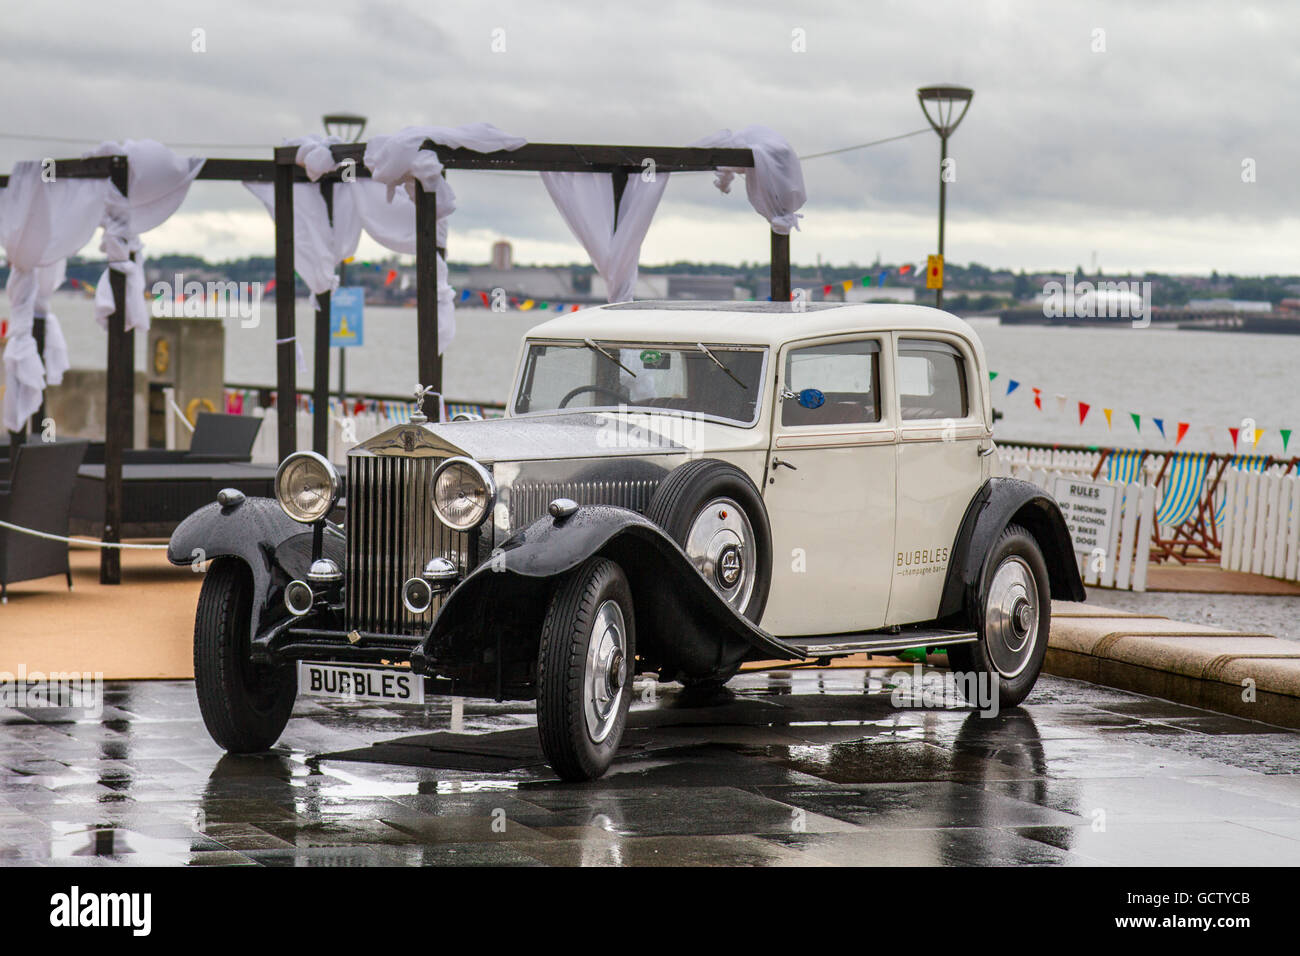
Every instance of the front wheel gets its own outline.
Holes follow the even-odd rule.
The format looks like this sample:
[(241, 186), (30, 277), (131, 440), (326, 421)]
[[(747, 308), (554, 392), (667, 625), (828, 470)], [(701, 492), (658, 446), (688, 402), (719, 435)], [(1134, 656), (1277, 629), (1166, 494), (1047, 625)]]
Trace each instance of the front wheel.
[(1009, 525), (998, 539), (988, 560), (981, 585), (978, 605), (973, 616), (980, 639), (975, 643), (950, 646), (947, 652), (952, 670), (978, 674), (996, 686), (1000, 707), (1015, 707), (1029, 695), (1040, 673), (1048, 645), (1051, 611), (1048, 573), (1038, 543), (1028, 531), (1017, 525)]
[(215, 559), (204, 577), (197, 608), (194, 641), (194, 667), (196, 691), (202, 719), (213, 740), (228, 752), (240, 754), (260, 752), (272, 747), (283, 731), (290, 716), (296, 696), (296, 673), (291, 664), (275, 667), (253, 663), (250, 659), (250, 629), (252, 589), (248, 568), (234, 558)]
[(635, 619), (630, 587), (618, 563), (596, 556), (586, 561), (560, 585), (550, 602), (543, 623), (539, 647), (537, 720), (541, 746), (552, 768), (564, 781), (590, 781), (604, 775), (614, 757), (622, 737), (631, 698), (635, 656)]

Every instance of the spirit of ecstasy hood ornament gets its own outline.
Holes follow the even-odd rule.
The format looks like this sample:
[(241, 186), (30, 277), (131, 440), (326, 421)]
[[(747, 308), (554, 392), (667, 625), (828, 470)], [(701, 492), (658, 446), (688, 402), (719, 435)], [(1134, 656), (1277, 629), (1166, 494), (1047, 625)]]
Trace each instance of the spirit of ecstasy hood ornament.
[(431, 387), (426, 387), (421, 384), (417, 383), (414, 389), (415, 409), (410, 418), (411, 423), (422, 424), (429, 421), (423, 410), (423, 401), (427, 396), (439, 394)]

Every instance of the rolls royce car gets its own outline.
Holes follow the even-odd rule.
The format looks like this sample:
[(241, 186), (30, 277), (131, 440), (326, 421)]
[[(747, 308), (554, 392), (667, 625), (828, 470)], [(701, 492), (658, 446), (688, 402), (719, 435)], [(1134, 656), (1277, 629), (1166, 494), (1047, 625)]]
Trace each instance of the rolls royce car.
[(823, 662), (843, 655), (944, 647), (952, 669), (985, 678), (1004, 708), (1029, 695), (1047, 652), (1052, 599), (1085, 599), (1067, 527), (1055, 500), (1033, 485), (995, 474), (989, 382), (982, 345), (968, 323), (927, 306), (876, 304), (635, 301), (573, 312), (543, 323), (526, 334), (504, 418), (434, 423), (418, 414), (349, 450), (345, 475), (312, 451), (290, 454), (278, 468), (274, 501), (229, 491), (185, 520), (170, 540), (169, 559), (178, 564), (209, 560), (195, 619), (195, 678), (203, 719), (214, 740), (230, 752), (256, 752), (276, 743), (300, 691), (416, 703), (433, 694), (535, 701), (541, 747), (563, 780), (591, 780), (606, 772), (619, 746), (638, 673), (703, 689), (723, 685), (748, 661)]

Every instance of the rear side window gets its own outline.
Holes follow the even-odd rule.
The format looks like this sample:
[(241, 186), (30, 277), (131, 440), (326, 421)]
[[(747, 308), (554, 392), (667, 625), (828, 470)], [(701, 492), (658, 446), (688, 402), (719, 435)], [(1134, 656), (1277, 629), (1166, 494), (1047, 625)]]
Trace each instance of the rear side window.
[(901, 339), (899, 343), (897, 371), (901, 418), (905, 420), (954, 419), (967, 417), (969, 411), (965, 360), (958, 349), (946, 342), (918, 339)]
[(812, 346), (787, 352), (781, 417), (782, 425), (789, 426), (876, 422), (880, 420), (879, 391), (879, 366), (880, 346), (877, 340), (862, 340)]

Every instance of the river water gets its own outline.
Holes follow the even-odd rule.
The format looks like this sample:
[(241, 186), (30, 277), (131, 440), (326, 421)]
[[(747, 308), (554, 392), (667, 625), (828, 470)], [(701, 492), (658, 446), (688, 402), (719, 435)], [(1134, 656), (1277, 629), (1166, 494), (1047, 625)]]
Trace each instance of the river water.
[[(1251, 334), (1161, 329), (1000, 326), (994, 317), (970, 320), (984, 342), (990, 369), (999, 373), (992, 383), (994, 406), (1006, 414), (995, 429), (1000, 440), (1172, 448), (1179, 421), (1191, 424), (1179, 448), (1230, 451), (1233, 447), (1228, 428), (1251, 418), (1262, 432), (1257, 451), (1283, 454), (1279, 428), (1300, 428), (1300, 336)], [(458, 309), (456, 337), (444, 355), (445, 388), (448, 399), (502, 402), (509, 392), (522, 335), (547, 314)], [(367, 307), (364, 346), (349, 350), (346, 373), (350, 393), (407, 394), (417, 381), (414, 308)], [(259, 326), (244, 329), (237, 318), (226, 319), (226, 381), (272, 385), (275, 348), (274, 309), (267, 309)], [(92, 319), (91, 301), (78, 292), (56, 294), (53, 309), (61, 316), (74, 367), (103, 368), (105, 336)], [(312, 307), (303, 299), (296, 313), (308, 369), (312, 360)], [(143, 336), (137, 337), (137, 368), (145, 369)], [(1079, 400), (1091, 405), (1083, 425), (1079, 425)], [(1162, 418), (1167, 438), (1162, 439), (1152, 419)], [(1040, 389), (1042, 409), (1034, 407), (1034, 386)], [(1141, 431), (1135, 429), (1130, 412), (1141, 414)], [(1102, 408), (1112, 408), (1112, 424), (1108, 429)], [(1011, 395), (1006, 392), (1010, 380), (1022, 383)], [(300, 387), (309, 383), (310, 374), (299, 373)], [(332, 383), (336, 383), (337, 358), (332, 359)], [(1289, 447), (1292, 454), (1300, 441), (1298, 433)], [(1067, 396), (1063, 408), (1056, 395)]]

